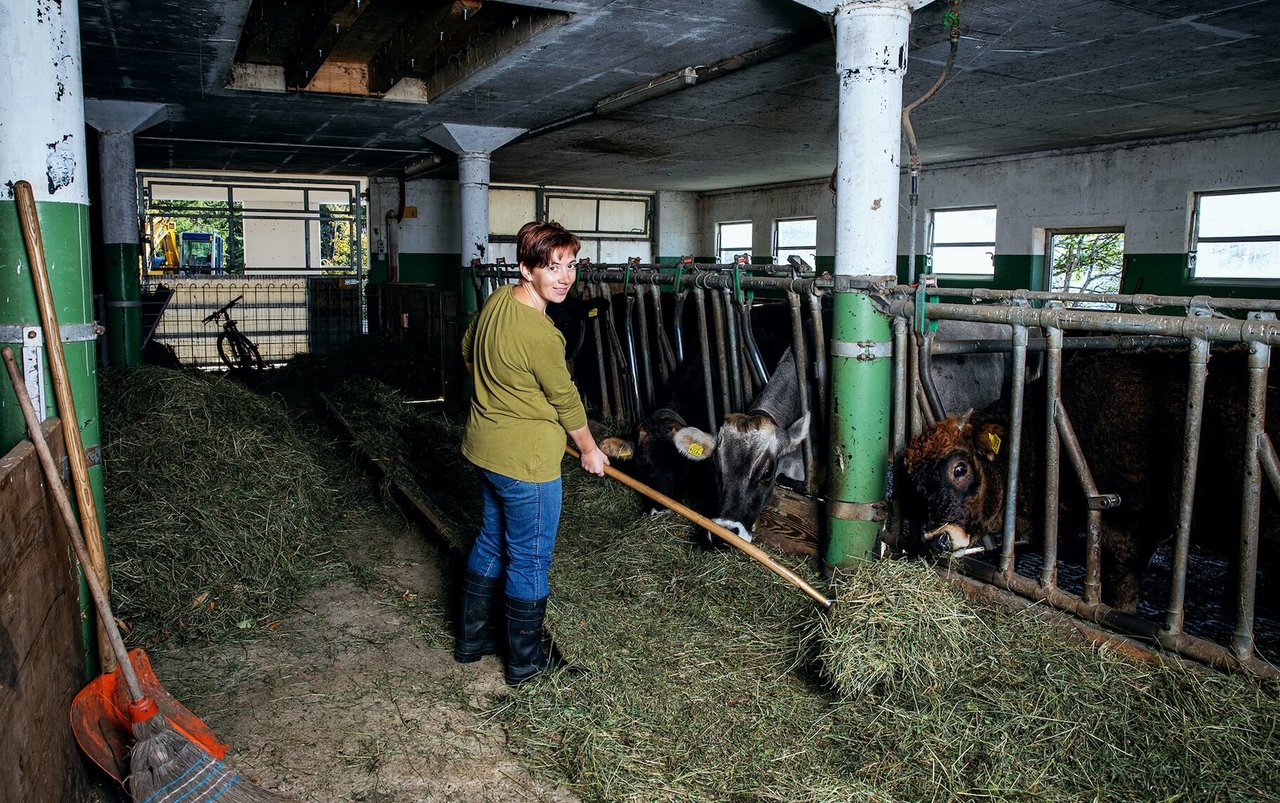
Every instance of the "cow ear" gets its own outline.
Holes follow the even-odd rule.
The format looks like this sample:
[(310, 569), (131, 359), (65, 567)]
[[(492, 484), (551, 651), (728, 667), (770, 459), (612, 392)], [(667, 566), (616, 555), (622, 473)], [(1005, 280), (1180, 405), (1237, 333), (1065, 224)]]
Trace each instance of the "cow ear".
[(698, 461), (707, 459), (714, 453), (716, 446), (715, 437), (695, 427), (684, 427), (676, 432), (673, 441), (678, 452), (687, 459)]
[(634, 455), (635, 448), (633, 442), (617, 437), (610, 437), (600, 440), (598, 444), (600, 449), (608, 456), (612, 459), (620, 459), (622, 460), (631, 459)]
[(994, 461), (999, 454), (1004, 444), (1005, 428), (997, 423), (988, 423), (981, 426), (976, 437), (976, 445), (978, 453), (988, 461)]
[(786, 431), (790, 444), (789, 451), (797, 449), (809, 435), (809, 428), (810, 414), (807, 410), (802, 417), (791, 425)]
[(584, 318), (588, 320), (598, 317), (605, 312), (609, 311), (610, 307), (610, 300), (607, 298), (596, 298), (587, 304), (584, 314)]

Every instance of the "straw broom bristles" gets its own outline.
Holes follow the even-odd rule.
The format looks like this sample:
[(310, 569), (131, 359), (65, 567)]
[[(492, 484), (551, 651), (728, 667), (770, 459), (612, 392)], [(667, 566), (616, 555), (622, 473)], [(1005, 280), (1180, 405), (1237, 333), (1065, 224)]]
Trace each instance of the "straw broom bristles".
[(169, 727), (161, 716), (155, 715), (133, 726), (136, 742), (130, 753), (131, 773), (127, 781), (131, 796), (138, 803), (175, 803), (179, 801), (221, 801), (225, 803), (253, 803), (257, 801), (285, 801), (290, 800), (254, 784), (230, 768), (225, 762), (214, 757)]

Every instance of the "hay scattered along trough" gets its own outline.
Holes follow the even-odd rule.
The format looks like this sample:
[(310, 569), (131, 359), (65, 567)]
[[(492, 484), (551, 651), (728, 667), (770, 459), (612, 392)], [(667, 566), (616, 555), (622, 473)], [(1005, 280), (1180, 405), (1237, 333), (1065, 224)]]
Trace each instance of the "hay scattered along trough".
[(124, 372), (103, 371), (100, 381), (107, 524), (118, 613), (134, 627), (130, 639), (144, 644), (164, 637), (209, 638), (267, 628), (292, 599), (334, 574), (338, 567), (330, 549), (351, 507), (353, 493), (365, 481), (348, 467), (335, 462), (313, 432), (303, 432), (278, 402), (251, 392), (235, 382), (213, 375), (142, 366)]

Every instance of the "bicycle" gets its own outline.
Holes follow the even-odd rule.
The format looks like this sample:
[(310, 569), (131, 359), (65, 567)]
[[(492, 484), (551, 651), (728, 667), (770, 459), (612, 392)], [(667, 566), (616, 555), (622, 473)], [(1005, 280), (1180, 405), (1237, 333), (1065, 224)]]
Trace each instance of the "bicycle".
[(265, 363), (256, 345), (238, 329), (237, 322), (229, 316), (231, 308), (244, 298), (241, 294), (202, 320), (205, 324), (222, 319), (222, 330), (217, 339), (217, 350), (222, 361), (231, 370), (262, 371), (265, 367)]

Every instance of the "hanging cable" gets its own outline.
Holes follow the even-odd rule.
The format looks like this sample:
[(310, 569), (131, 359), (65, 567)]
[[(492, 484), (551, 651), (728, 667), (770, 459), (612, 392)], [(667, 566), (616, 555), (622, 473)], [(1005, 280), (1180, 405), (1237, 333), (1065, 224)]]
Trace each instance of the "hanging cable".
[(949, 9), (942, 17), (943, 25), (949, 29), (950, 48), (943, 70), (930, 88), (915, 100), (902, 109), (902, 125), (907, 137), (909, 156), (910, 191), (909, 195), (910, 213), (910, 235), (908, 267), (908, 284), (914, 284), (916, 275), (916, 251), (918, 224), (918, 182), (921, 166), (914, 128), (910, 118), (911, 113), (936, 93), (948, 78), (957, 54), (960, 35), (959, 18), (960, 0), (951, 0)]

